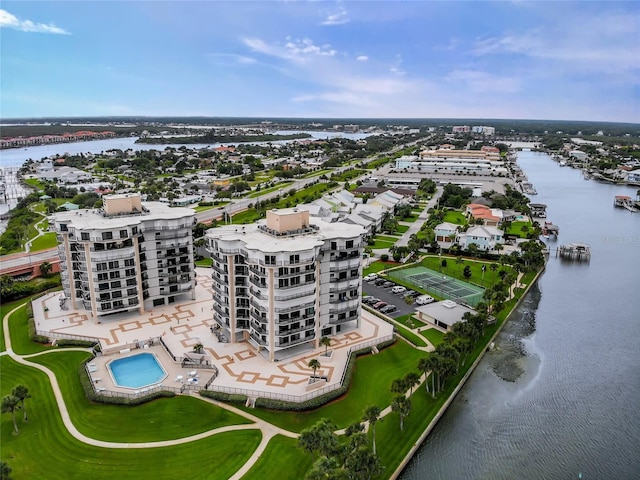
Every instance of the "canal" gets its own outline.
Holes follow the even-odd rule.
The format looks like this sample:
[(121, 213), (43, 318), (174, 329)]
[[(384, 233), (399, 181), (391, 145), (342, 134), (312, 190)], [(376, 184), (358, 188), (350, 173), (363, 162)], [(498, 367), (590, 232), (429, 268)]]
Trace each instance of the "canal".
[(552, 256), (544, 273), (514, 313), (497, 340), (497, 350), (487, 354), (449, 409), (402, 474), (400, 479), (577, 479), (581, 472), (583, 479), (640, 479), (640, 372), (640, 214), (613, 207), (614, 195), (636, 195), (637, 188), (616, 186), (583, 179), (581, 172), (567, 167), (562, 168), (546, 154), (525, 151), (518, 154), (518, 162), (539, 193), (531, 201), (547, 204), (547, 219), (560, 227), (558, 241), (547, 240), (551, 248), (574, 241), (591, 245), (592, 257), (589, 263), (569, 262)]

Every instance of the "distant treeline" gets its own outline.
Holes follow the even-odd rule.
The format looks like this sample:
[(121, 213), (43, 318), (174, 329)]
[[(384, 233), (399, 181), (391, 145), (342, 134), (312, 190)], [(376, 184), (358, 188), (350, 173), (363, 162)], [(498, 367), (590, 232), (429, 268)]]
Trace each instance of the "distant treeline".
[[(358, 125), (362, 128), (377, 127), (384, 129), (390, 125), (403, 125), (412, 128), (421, 128), (434, 127), (446, 130), (455, 125), (477, 125), (492, 126), (496, 128), (496, 134), (503, 135), (524, 133), (536, 135), (543, 135), (545, 131), (551, 134), (560, 131), (568, 135), (576, 135), (579, 131), (584, 135), (593, 135), (601, 131), (604, 135), (617, 136), (631, 135), (640, 137), (640, 124), (632, 123), (577, 121), (542, 120), (488, 119), (425, 118), (421, 119), (385, 118), (281, 118), (259, 117), (90, 117), (60, 118), (51, 117), (32, 119), (3, 119), (4, 123), (50, 122), (58, 125), (27, 125), (1, 127), (1, 136), (23, 136), (71, 132), (82, 130), (102, 131), (109, 130), (128, 135), (139, 134), (143, 129), (153, 134), (168, 129), (168, 125), (252, 126), (258, 128), (267, 126), (282, 129), (325, 130), (336, 125)], [(88, 126), (93, 123), (114, 123), (105, 127)], [(72, 127), (61, 124), (66, 122), (85, 125)], [(135, 124), (135, 127), (119, 127), (117, 124)]]
[(183, 137), (149, 137), (139, 138), (135, 143), (154, 144), (190, 144), (213, 143), (231, 143), (254, 142), (263, 142), (300, 139), (310, 138), (312, 135), (305, 133), (300, 133), (285, 135), (268, 134), (258, 135), (215, 135), (211, 133), (203, 135)]

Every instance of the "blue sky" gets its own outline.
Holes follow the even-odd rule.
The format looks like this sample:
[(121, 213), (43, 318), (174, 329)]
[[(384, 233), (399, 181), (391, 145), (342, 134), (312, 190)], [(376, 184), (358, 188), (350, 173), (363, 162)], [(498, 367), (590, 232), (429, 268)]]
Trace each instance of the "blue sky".
[(299, 117), (494, 118), (551, 119), (640, 122), (640, 2), (538, 2), (516, 1), (433, 2), (401, 1), (226, 1), (66, 1), (3, 1), (0, 5), (0, 111), (1, 117), (130, 115)]

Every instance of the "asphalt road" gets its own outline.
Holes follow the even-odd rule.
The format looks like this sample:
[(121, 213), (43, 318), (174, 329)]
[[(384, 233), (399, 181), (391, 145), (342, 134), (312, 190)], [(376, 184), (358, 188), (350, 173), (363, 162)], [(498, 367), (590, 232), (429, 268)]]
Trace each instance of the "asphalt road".
[(363, 280), (363, 288), (364, 295), (370, 295), (380, 299), (382, 301), (395, 305), (398, 309), (394, 312), (388, 315), (394, 318), (407, 314), (415, 312), (415, 305), (407, 305), (404, 301), (404, 294), (395, 295), (391, 291), (391, 287), (385, 289), (385, 288), (377, 286), (373, 283), (369, 283)]

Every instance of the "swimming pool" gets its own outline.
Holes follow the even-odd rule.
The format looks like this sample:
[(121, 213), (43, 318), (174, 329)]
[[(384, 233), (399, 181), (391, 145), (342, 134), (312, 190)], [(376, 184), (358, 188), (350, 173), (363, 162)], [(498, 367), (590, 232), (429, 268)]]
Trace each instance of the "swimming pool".
[(128, 388), (138, 388), (148, 386), (164, 380), (168, 375), (153, 353), (143, 353), (132, 356), (115, 360), (109, 363), (108, 368), (113, 378), (114, 382), (117, 386)]

